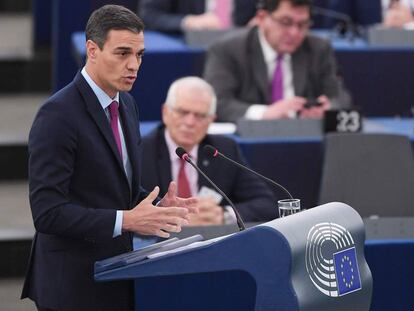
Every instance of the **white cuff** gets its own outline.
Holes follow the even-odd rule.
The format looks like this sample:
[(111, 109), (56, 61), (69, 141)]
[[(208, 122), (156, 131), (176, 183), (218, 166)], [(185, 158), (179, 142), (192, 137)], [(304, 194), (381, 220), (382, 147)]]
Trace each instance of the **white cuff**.
[(245, 117), (246, 119), (255, 120), (259, 120), (263, 119), (263, 116), (265, 112), (267, 109), (267, 105), (263, 105), (256, 104), (252, 105), (246, 110)]
[(236, 215), (231, 206), (224, 206), (224, 224), (233, 224), (237, 223), (237, 219)]
[(114, 238), (122, 234), (123, 215), (123, 211), (121, 210), (117, 210), (116, 213), (116, 219), (113, 234), (113, 238)]

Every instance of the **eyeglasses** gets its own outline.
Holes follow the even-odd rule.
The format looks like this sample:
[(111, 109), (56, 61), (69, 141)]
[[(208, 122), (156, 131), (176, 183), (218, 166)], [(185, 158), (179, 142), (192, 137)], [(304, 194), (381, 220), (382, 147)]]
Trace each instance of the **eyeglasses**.
[(210, 116), (210, 114), (206, 113), (193, 112), (188, 110), (182, 109), (181, 108), (169, 107), (179, 118), (184, 118), (191, 114), (192, 115), (193, 115), (196, 120), (200, 122), (202, 121), (206, 121)]
[(308, 20), (299, 22), (295, 22), (291, 19), (286, 17), (278, 18), (271, 14), (269, 14), (269, 18), (270, 17), (272, 21), (276, 22), (279, 26), (285, 29), (289, 29), (296, 26), (299, 31), (304, 32), (308, 30), (312, 25), (313, 24), (311, 20)]

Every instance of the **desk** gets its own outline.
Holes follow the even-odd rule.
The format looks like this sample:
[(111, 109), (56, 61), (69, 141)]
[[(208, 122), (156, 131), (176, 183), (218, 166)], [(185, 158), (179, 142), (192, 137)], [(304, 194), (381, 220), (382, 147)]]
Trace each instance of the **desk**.
[[(411, 110), (413, 106), (414, 92), (412, 85), (412, 68), (414, 68), (414, 48), (385, 48), (371, 47), (362, 39), (350, 40), (331, 36), (325, 32), (318, 31), (317, 34), (331, 39), (345, 84), (353, 96), (354, 104), (362, 108), (364, 116), (412, 116)], [(146, 31), (145, 38), (147, 49), (139, 75), (135, 86), (131, 93), (136, 99), (140, 106), (141, 120), (160, 120), (160, 108), (165, 98), (169, 84), (174, 80), (185, 75), (202, 75), (205, 54), (204, 50), (187, 47), (178, 39), (148, 31)], [(72, 46), (78, 61), (84, 59), (85, 53), (83, 37), (83, 33), (74, 33), (72, 37)]]
[[(232, 135), (232, 136), (238, 143), (250, 167), (273, 180), (283, 185), (291, 192), (294, 197), (301, 199), (301, 204), (303, 208), (310, 208), (318, 204), (319, 188), (322, 168), (324, 147), (323, 142), (323, 138), (308, 137), (292, 138), (266, 138), (247, 139)], [(371, 118), (364, 121), (364, 132), (369, 133), (391, 133), (405, 135), (411, 139), (414, 151), (414, 119)], [(142, 135), (145, 135), (157, 126), (158, 122), (142, 122), (141, 127)], [(285, 194), (276, 189), (276, 194), (280, 197), (284, 196)]]

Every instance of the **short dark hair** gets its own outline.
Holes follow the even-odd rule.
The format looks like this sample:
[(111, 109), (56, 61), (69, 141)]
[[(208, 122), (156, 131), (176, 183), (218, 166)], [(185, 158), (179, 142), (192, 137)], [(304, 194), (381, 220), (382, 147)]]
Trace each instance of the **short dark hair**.
[(90, 17), (87, 23), (85, 32), (86, 36), (86, 40), (91, 40), (94, 42), (102, 49), (107, 38), (107, 35), (110, 30), (128, 30), (138, 34), (144, 30), (144, 24), (138, 16), (130, 10), (122, 6), (116, 5), (105, 5), (93, 12)]
[(272, 12), (278, 9), (280, 5), (280, 3), (286, 1), (286, 2), (290, 2), (293, 6), (307, 6), (311, 11), (312, 5), (312, 0), (258, 0), (257, 5), (257, 9), (262, 9), (268, 11), (268, 12)]

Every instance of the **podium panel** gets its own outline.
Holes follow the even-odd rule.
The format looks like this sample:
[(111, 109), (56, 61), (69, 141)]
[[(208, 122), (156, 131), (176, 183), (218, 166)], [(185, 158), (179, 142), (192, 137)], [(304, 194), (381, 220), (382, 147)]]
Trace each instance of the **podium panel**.
[[(342, 203), (329, 203), (294, 215), (279, 219), (230, 235), (163, 252), (165, 245), (149, 254), (141, 260), (123, 265), (117, 264), (103, 268), (99, 261), (96, 265), (95, 280), (100, 281), (135, 279), (136, 288), (136, 310), (227, 310), (254, 310), (258, 311), (283, 310), (328, 311), (369, 310), (372, 292), (372, 277), (364, 256), (365, 231), (362, 219), (351, 207)], [(130, 259), (134, 257), (141, 258), (143, 250), (133, 254), (125, 254)], [(122, 261), (122, 256), (117, 256), (114, 261)]]

